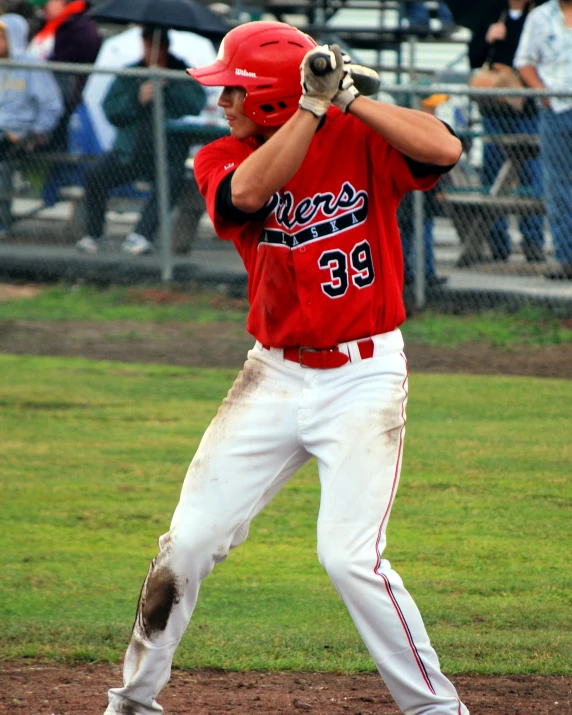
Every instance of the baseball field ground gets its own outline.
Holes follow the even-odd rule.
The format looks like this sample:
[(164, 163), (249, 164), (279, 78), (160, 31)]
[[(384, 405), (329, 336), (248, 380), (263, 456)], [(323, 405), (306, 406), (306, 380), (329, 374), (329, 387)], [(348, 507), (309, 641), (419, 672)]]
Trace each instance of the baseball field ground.
[[(245, 301), (213, 293), (190, 294), (178, 291), (5, 286), (0, 292), (0, 419), (2, 506), (0, 604), (0, 713), (72, 715), (102, 713), (106, 688), (120, 682), (120, 663), (131, 627), (138, 593), (160, 534), (167, 531), (185, 471), (204, 430), (230, 386), (252, 340), (244, 331)], [(443, 665), (474, 715), (572, 713), (570, 510), (572, 326), (569, 320), (530, 310), (514, 315), (414, 316), (405, 330), (411, 366), (408, 430), (401, 484), (391, 517), (385, 556), (395, 565), (419, 605)], [(299, 472), (252, 525), (250, 537), (204, 583), (195, 616), (177, 654), (173, 678), (162, 700), (169, 714), (307, 712), (387, 715), (397, 713), (344, 607), (317, 560), (315, 527), (319, 498), (318, 472), (313, 462)]]

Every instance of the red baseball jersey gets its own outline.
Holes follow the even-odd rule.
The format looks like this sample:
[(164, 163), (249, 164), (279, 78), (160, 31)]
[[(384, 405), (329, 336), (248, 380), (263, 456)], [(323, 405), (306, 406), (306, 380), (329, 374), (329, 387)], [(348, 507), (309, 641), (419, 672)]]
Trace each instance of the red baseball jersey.
[(332, 107), (328, 112), (325, 123), (315, 134), (303, 163), (293, 178), (269, 200), (267, 218), (249, 221), (241, 225), (222, 218), (216, 211), (216, 195), (220, 182), (240, 165), (259, 145), (256, 139), (240, 141), (232, 137), (225, 137), (201, 148), (194, 162), (195, 176), (217, 235), (221, 238), (233, 241), (244, 263), (248, 276), (248, 293), (251, 306), (247, 326), (248, 331), (263, 344), (274, 347), (301, 346), (328, 348), (340, 343), (390, 331), (399, 326), (405, 319), (403, 299), (403, 256), (395, 211), (404, 194), (412, 190), (428, 190), (438, 182), (438, 175), (421, 178), (414, 177), (403, 155), (361, 121)]

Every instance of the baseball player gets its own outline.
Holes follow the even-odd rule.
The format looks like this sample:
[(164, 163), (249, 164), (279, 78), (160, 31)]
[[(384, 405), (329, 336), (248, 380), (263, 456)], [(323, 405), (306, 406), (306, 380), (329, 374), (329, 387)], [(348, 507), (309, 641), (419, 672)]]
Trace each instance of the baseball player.
[(247, 328), (256, 340), (243, 368), (204, 435), (186, 476), (169, 531), (159, 538), (159, 555), (153, 560), (141, 592), (131, 639), (124, 661), (124, 686), (110, 690), (106, 715), (162, 713), (156, 697), (169, 678), (172, 657), (193, 613), (201, 582), (228, 553), (246, 539), (250, 523), (295, 472), (313, 456), (317, 459), (322, 490), (318, 522), (318, 557), (348, 609), (363, 640), (400, 709), (407, 715), (469, 715), (451, 683), (442, 673), (419, 612), (398, 575), (383, 556), (388, 518), (394, 500), (401, 467), (408, 391), (407, 368), (399, 326), (406, 317), (402, 300), (403, 264), (395, 210), (406, 191), (430, 189), (459, 158), (462, 145), (449, 128), (431, 115), (358, 97), (348, 62), (336, 45), (319, 47), (311, 38), (285, 23), (252, 21), (227, 33), (215, 63), (188, 72), (203, 85), (224, 87), (219, 100), (232, 134), (201, 149), (195, 160), (195, 175), (219, 238), (233, 241), (248, 271), (250, 308)]

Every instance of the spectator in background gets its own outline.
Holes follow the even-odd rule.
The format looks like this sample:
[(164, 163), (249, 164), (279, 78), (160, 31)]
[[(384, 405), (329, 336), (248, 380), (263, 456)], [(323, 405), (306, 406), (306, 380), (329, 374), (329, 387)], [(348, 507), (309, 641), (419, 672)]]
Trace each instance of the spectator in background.
[(7, 14), (17, 14), (22, 16), (28, 23), (29, 29), (28, 36), (32, 37), (42, 24), (38, 17), (36, 8), (31, 0), (0, 0), (0, 15)]
[[(16, 69), (9, 67), (0, 67), (0, 193), (10, 193), (12, 168), (4, 161), (33, 151), (47, 142), (63, 111), (63, 104), (58, 86), (51, 73), (44, 70)], [(35, 61), (26, 54), (28, 32), (28, 23), (21, 15), (9, 13), (0, 16), (0, 58), (24, 61)], [(0, 229), (10, 224), (10, 200), (2, 197), (0, 201)]]
[[(448, 179), (446, 174), (441, 177), (438, 185), (424, 194), (423, 238), (424, 250), (425, 280), (428, 289), (435, 290), (447, 282), (447, 277), (437, 275), (435, 266), (434, 251), (434, 218), (441, 213), (439, 205), (438, 196), (443, 187), (443, 181)], [(404, 196), (397, 210), (397, 216), (403, 252), (404, 268), (404, 283), (406, 287), (414, 285), (415, 279), (415, 264), (416, 260), (415, 245), (415, 229), (413, 193), (410, 192)], [(434, 94), (422, 100), (420, 108), (424, 112), (435, 115), (437, 107), (449, 99), (448, 95)]]
[[(61, 95), (57, 84), (51, 73), (45, 70), (17, 69), (0, 67), (0, 160), (15, 155), (22, 151), (29, 151), (46, 142), (61, 116), (63, 109)], [(11, 13), (0, 16), (0, 59), (8, 58), (27, 62), (35, 60), (26, 53), (28, 22), (20, 15)]]
[[(427, 34), (431, 31), (430, 24), (430, 16), (429, 11), (424, 2), (416, 1), (400, 3), (400, 20), (406, 19), (408, 22), (408, 29), (413, 33), (422, 35)], [(455, 27), (454, 19), (449, 8), (445, 2), (438, 2), (437, 16), (441, 23), (441, 31), (446, 33), (452, 31)]]
[[(124, 185), (138, 179), (155, 180), (155, 160), (153, 138), (153, 86), (150, 80), (116, 77), (104, 101), (103, 109), (108, 119), (118, 129), (112, 151), (89, 167), (84, 176), (85, 200), (87, 215), (87, 234), (77, 244), (78, 250), (94, 254), (101, 248), (106, 205), (109, 192), (112, 188)], [(182, 116), (200, 114), (206, 102), (206, 93), (196, 81), (175, 83), (166, 81), (163, 86), (166, 119), (174, 119)], [(121, 248), (134, 256), (152, 251), (154, 234), (158, 223), (157, 193), (155, 185), (134, 230), (123, 242)], [(183, 188), (185, 180), (185, 163), (189, 150), (189, 134), (170, 131), (167, 127), (167, 150), (171, 207), (175, 203)], [(167, 31), (146, 27), (143, 32), (144, 58), (135, 67), (155, 66), (184, 71), (187, 65), (169, 52), (169, 40)], [(157, 36), (159, 40), (157, 47), (154, 41)], [(157, 58), (152, 56), (157, 48)]]
[[(404, 286), (412, 286), (415, 281), (415, 241), (414, 208), (413, 194), (409, 193), (402, 199), (397, 212), (397, 216), (402, 245), (404, 262)], [(437, 275), (435, 266), (434, 251), (434, 217), (436, 213), (435, 208), (438, 204), (437, 193), (437, 188), (431, 190), (425, 198), (424, 205), (423, 230), (423, 236), (425, 267), (425, 284), (430, 289), (438, 288), (447, 282), (447, 277)]]
[[(564, 98), (543, 98), (540, 104), (540, 132), (541, 152), (544, 174), (544, 189), (548, 218), (555, 250), (555, 255), (560, 264), (558, 269), (546, 274), (550, 280), (572, 280), (572, 98)], [(556, 91), (572, 91), (572, 0), (551, 0), (531, 12), (526, 21), (515, 58), (515, 65), (525, 83), (533, 89), (546, 89)]]
[[(469, 45), (469, 60), (473, 69), (499, 64), (511, 69), (525, 21), (534, 6), (530, 0), (505, 0), (505, 6), (498, 22), (475, 29)], [(519, 107), (498, 99), (479, 102), (485, 134), (538, 134), (538, 117), (535, 102), (528, 98)], [(522, 249), (527, 262), (544, 262), (544, 220), (542, 215), (521, 216), (519, 227), (522, 237)], [(493, 258), (506, 262), (512, 251), (507, 217), (497, 219), (490, 230), (488, 238)], [(519, 184), (537, 198), (542, 195), (542, 171), (539, 159), (532, 157), (523, 163)], [(493, 184), (505, 160), (502, 149), (496, 143), (485, 143), (483, 157), (483, 179), (486, 184)]]
[[(97, 25), (86, 13), (89, 7), (88, 3), (83, 0), (33, 0), (35, 5), (43, 8), (44, 24), (31, 40), (28, 50), (31, 55), (47, 61), (93, 64), (97, 57), (102, 41)], [(64, 114), (52, 138), (49, 149), (62, 151), (67, 149), (67, 126), (69, 119), (81, 101), (84, 87), (89, 76), (70, 73), (56, 73), (56, 78), (61, 89), (65, 107)]]

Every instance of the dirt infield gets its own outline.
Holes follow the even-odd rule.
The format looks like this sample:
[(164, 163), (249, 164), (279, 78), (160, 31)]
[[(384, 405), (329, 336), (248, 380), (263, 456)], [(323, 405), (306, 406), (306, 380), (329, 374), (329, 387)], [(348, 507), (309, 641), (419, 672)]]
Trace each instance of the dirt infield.
[[(395, 715), (399, 712), (378, 676), (373, 675), (345, 676), (329, 674), (287, 674), (200, 672), (173, 671), (171, 680), (163, 692), (161, 699), (166, 715), (214, 715), (218, 713), (233, 713), (237, 715), (296, 713), (306, 712), (320, 715)], [(0, 663), (0, 713), (12, 713), (16, 715), (101, 715), (105, 709), (107, 688), (121, 683), (119, 667), (100, 664), (72, 666), (19, 663)], [(451, 679), (473, 715), (568, 715), (572, 712), (572, 679), (556, 677), (479, 677), (459, 676)]]
[[(0, 320), (0, 352), (24, 355), (82, 356), (86, 358), (170, 364), (183, 366), (239, 369), (243, 365), (247, 350), (253, 345), (253, 339), (242, 327), (230, 322), (194, 323), (170, 323), (152, 324), (129, 321), (98, 322), (88, 321), (61, 322), (57, 321)], [(572, 379), (572, 343), (546, 348), (521, 347), (517, 350), (500, 350), (485, 344), (464, 344), (455, 348), (426, 346), (407, 342), (406, 351), (411, 372), (469, 373), (484, 374), (529, 375)]]

